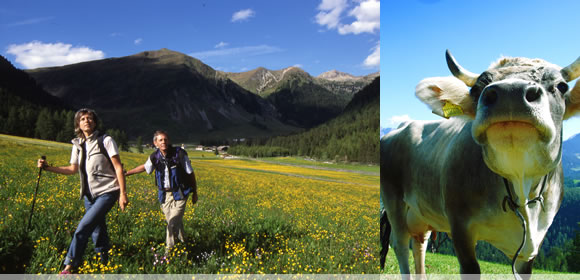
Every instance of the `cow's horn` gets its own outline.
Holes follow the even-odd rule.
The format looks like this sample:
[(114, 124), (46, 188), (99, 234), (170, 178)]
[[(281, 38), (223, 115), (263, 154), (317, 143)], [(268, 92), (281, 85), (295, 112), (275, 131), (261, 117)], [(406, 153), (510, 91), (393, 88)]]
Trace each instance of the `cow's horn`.
[(479, 75), (473, 73), (465, 69), (459, 65), (449, 51), (450, 50), (446, 50), (446, 59), (448, 67), (454, 76), (464, 82), (468, 87), (472, 87), (475, 83), (476, 82)]
[(569, 82), (575, 79), (580, 76), (580, 57), (577, 59), (571, 64), (561, 70), (561, 73), (564, 78), (567, 82)]

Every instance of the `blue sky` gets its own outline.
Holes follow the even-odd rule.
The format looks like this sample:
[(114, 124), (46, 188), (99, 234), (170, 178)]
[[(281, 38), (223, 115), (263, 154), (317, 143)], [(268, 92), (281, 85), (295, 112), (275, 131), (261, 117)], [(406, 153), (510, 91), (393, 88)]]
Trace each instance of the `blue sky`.
[[(563, 67), (571, 63), (580, 56), (580, 43), (578, 13), (580, 9), (580, 1), (544, 1), (540, 0), (514, 1), (493, 0), (487, 1), (423, 0), (408, 0), (406, 1), (387, 1), (381, 6), (382, 28), (380, 32), (382, 39), (381, 90), (381, 127), (395, 127), (402, 119), (432, 120), (441, 119), (415, 97), (414, 88), (422, 78), (451, 75), (445, 61), (445, 50), (449, 49), (461, 65), (472, 72), (481, 73), (493, 62), (502, 56), (517, 56), (541, 58)], [(580, 132), (580, 117), (576, 116), (564, 122), (564, 139)]]
[(201, 1), (193, 0), (171, 1), (132, 1), (124, 0), (76, 1), (68, 0), (46, 1), (3, 0), (0, 6), (0, 53), (11, 61), (16, 67), (24, 69), (68, 64), (88, 60), (126, 56), (145, 51), (166, 48), (196, 57), (215, 69), (230, 72), (241, 72), (263, 67), (274, 70), (297, 66), (314, 76), (333, 69), (359, 76), (377, 72), (380, 64), (380, 2), (375, 0), (259, 1)]

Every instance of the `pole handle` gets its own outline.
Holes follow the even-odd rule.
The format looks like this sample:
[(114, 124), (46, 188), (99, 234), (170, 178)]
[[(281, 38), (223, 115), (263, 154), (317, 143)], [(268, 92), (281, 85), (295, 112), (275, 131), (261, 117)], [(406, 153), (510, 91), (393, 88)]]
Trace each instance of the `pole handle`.
[[(41, 173), (43, 168), (41, 168), (43, 167), (39, 168), (39, 171), (38, 178), (39, 176), (38, 180), (39, 180)], [(44, 160), (46, 160), (46, 156), (45, 155), (41, 155), (41, 159)]]

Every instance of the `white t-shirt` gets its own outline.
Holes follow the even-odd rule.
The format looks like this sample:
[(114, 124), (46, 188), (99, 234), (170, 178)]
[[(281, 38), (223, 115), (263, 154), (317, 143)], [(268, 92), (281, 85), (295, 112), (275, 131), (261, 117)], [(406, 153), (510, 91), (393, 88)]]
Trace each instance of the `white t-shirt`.
[[(183, 162), (181, 162), (181, 165), (185, 167), (185, 170), (187, 174), (191, 174), (193, 173), (193, 169), (191, 165), (191, 163), (187, 155), (183, 155)], [(169, 167), (165, 166), (164, 174), (164, 188), (166, 189), (170, 189), (169, 172), (168, 168)], [(151, 174), (154, 170), (155, 168), (152, 163), (150, 158), (150, 156), (145, 164), (144, 163), (145, 171), (149, 174)], [(162, 157), (164, 156), (161, 153)]]

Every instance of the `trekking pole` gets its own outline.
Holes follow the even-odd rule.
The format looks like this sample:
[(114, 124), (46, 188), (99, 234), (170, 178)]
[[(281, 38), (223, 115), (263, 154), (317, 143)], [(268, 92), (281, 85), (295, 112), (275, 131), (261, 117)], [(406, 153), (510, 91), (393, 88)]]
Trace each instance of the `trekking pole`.
[[(42, 171), (42, 167), (40, 167), (37, 179), (36, 188), (34, 193), (32, 205), (29, 220), (28, 227), (28, 231), (30, 231), (32, 216), (33, 218), (33, 214), (36, 198), (38, 189), (41, 175)], [(41, 158), (44, 160), (46, 160), (46, 156), (42, 155)]]

